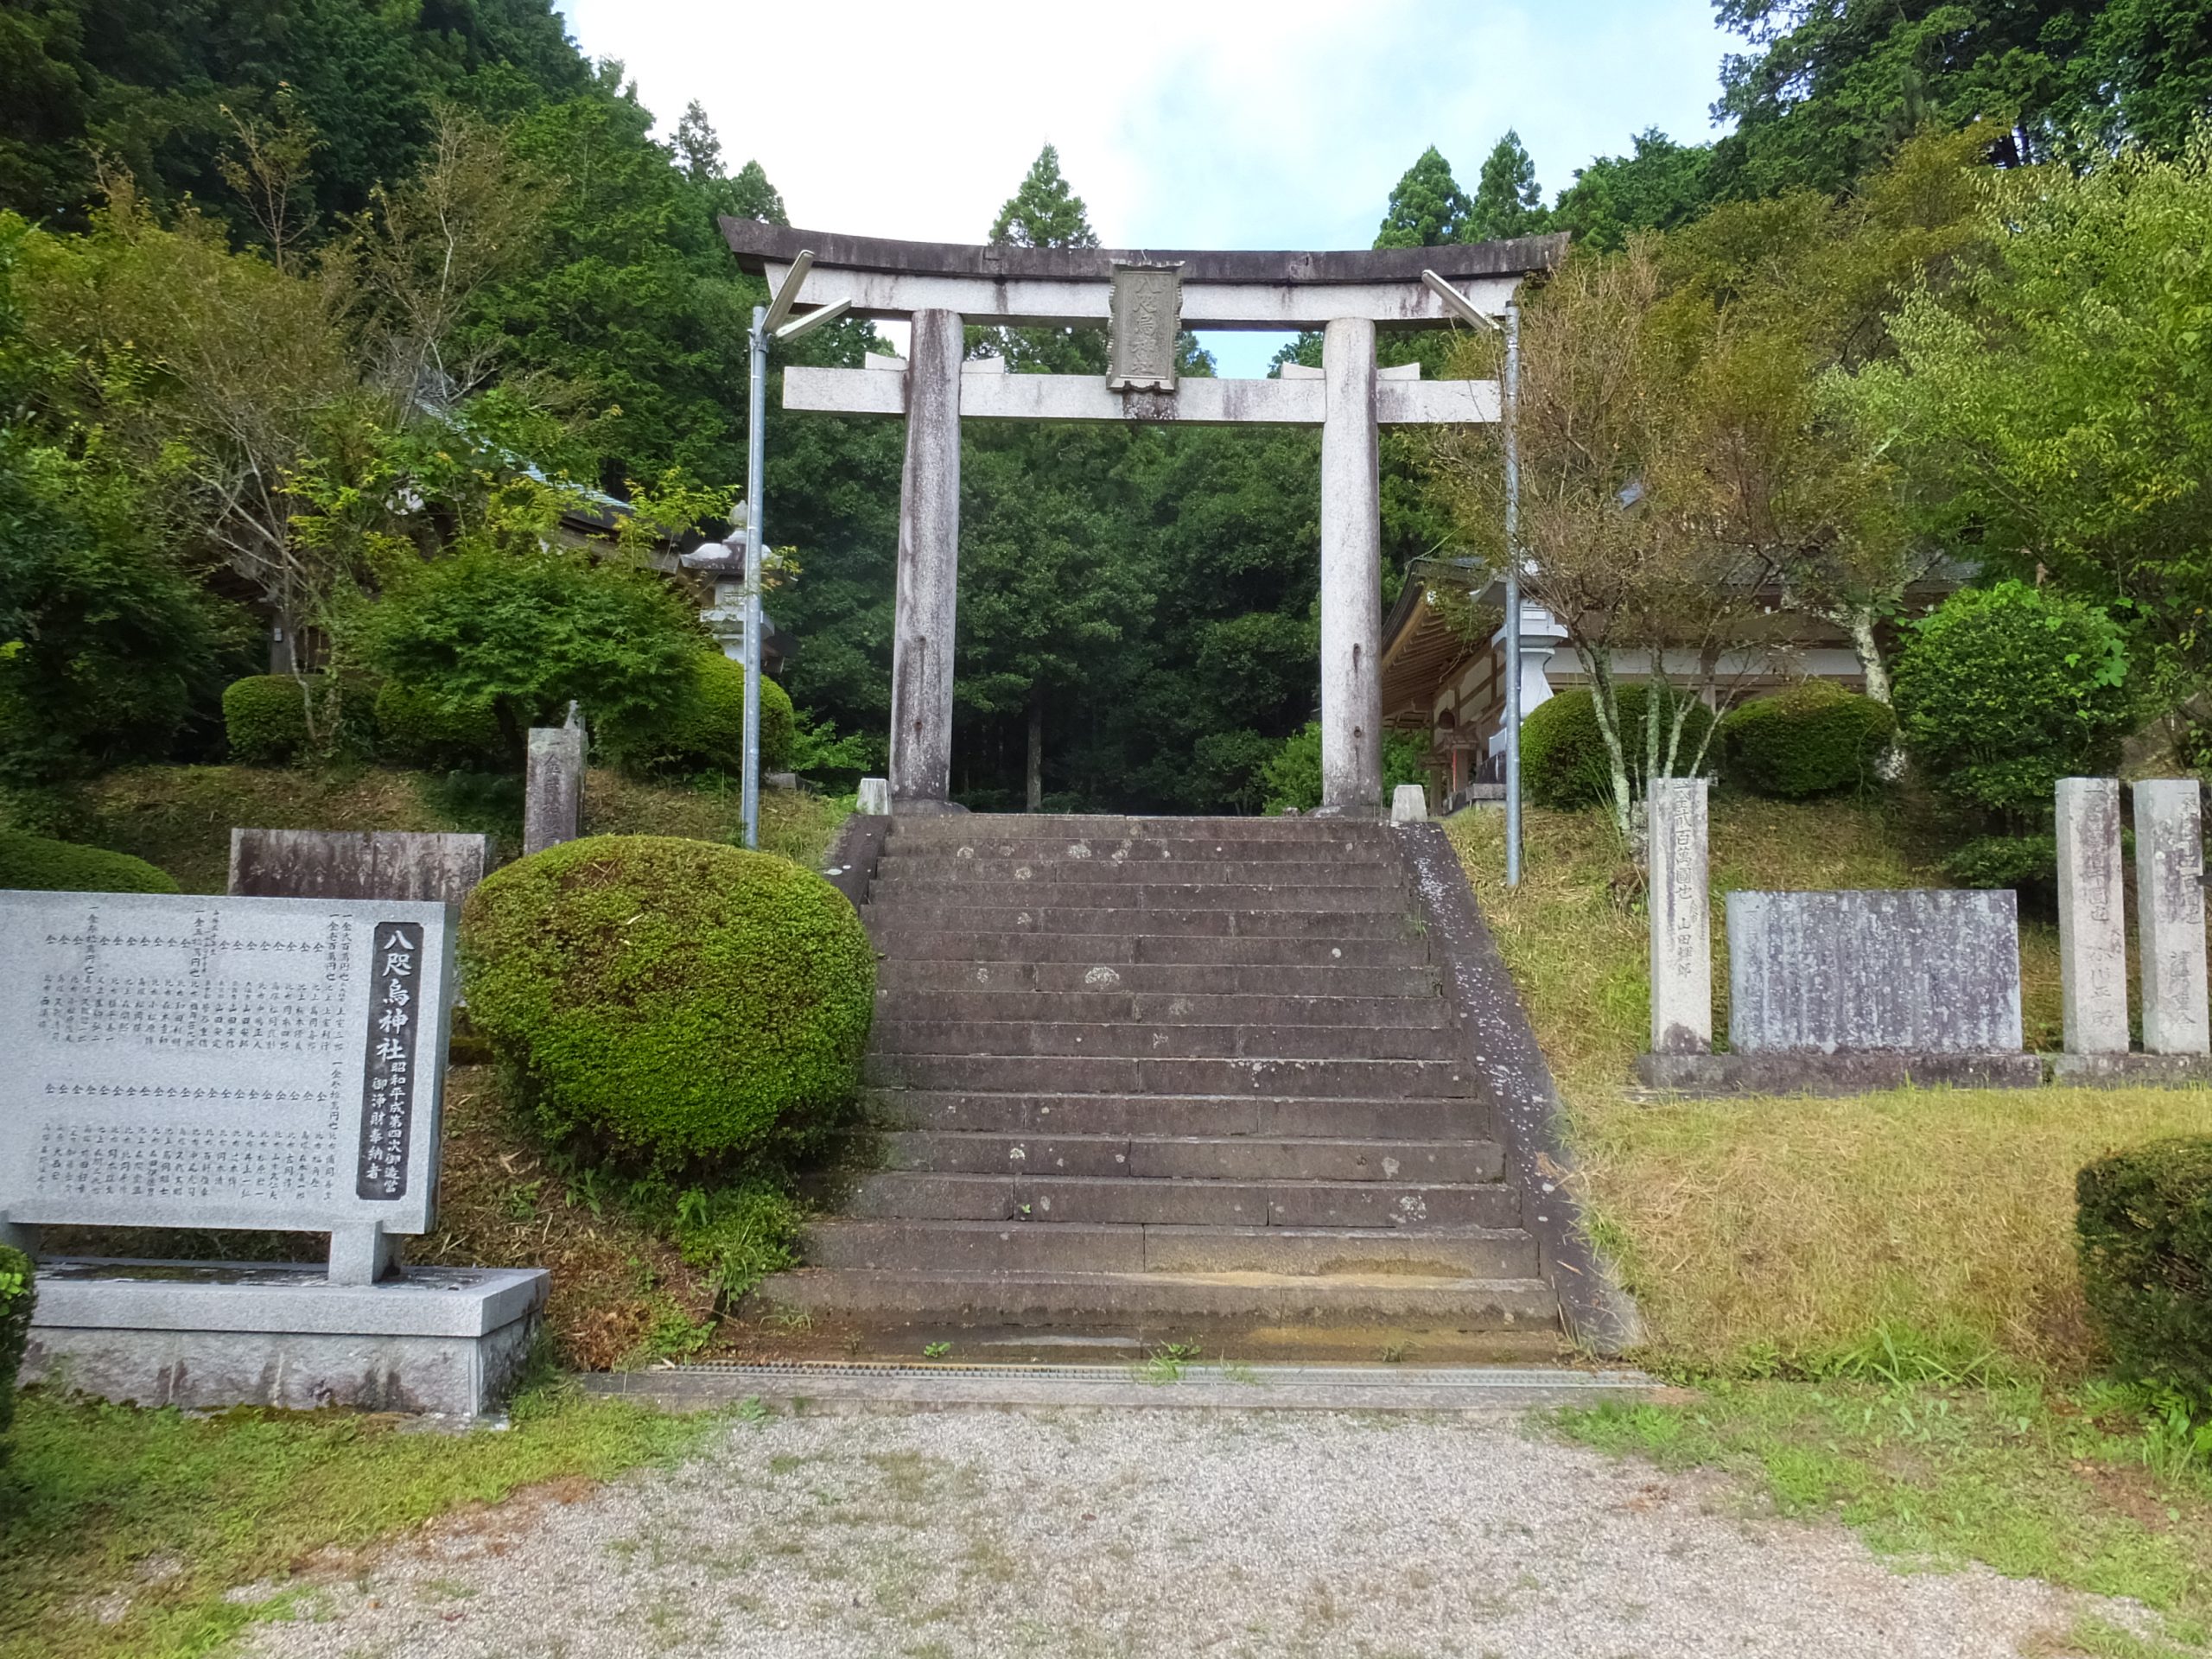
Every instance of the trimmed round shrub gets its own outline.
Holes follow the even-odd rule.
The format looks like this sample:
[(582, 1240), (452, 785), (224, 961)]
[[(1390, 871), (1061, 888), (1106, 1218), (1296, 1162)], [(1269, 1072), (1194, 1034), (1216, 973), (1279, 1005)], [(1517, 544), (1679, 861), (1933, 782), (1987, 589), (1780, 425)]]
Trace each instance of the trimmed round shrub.
[(2000, 817), (2015, 824), (2048, 822), (2057, 779), (2109, 772), (2118, 762), (2121, 741), (2136, 722), (2139, 702), (2127, 683), (2129, 663), (2121, 630), (2102, 610), (2012, 581), (1984, 590), (1961, 590), (1918, 625), (1897, 667), (1894, 692), (1901, 735), (1923, 780), (1955, 805)]
[[(1522, 777), (1530, 801), (1548, 808), (1574, 809), (1605, 801), (1611, 793), (1611, 766), (1597, 718), (1593, 692), (1586, 686), (1558, 693), (1527, 714), (1522, 727)], [(1642, 788), (1647, 688), (1638, 683), (1616, 686), (1622, 741), (1633, 786)], [(1679, 752), (1683, 760), (1694, 754), (1713, 721), (1702, 702), (1691, 702)]]
[(162, 870), (133, 855), (15, 831), (0, 831), (0, 889), (169, 893), (179, 892), (176, 882)]
[(456, 711), (421, 690), (389, 680), (379, 688), (375, 702), (378, 753), (385, 759), (433, 770), (454, 770), (512, 762), (496, 717), (489, 704)]
[(464, 906), (461, 950), (471, 1021), (519, 1077), (525, 1101), (554, 1137), (582, 1142), (617, 1161), (664, 1170), (709, 1163), (734, 1166), (805, 1144), (842, 1120), (854, 1095), (874, 1007), (874, 954), (852, 905), (823, 877), (781, 858), (710, 842), (666, 837), (594, 836), (564, 843), (504, 868), (475, 888)]
[(1827, 681), (1810, 680), (1738, 706), (1722, 719), (1718, 736), (1724, 773), (1732, 782), (1759, 795), (1786, 799), (1803, 799), (1864, 786), (1871, 781), (1897, 728), (1893, 710), (1882, 703)]
[(2104, 1158), (2080, 1171), (2076, 1183), (2078, 1262), (2086, 1300), (2097, 1326), (2123, 1372), (2138, 1380), (2161, 1382), (2212, 1401), (2212, 1137), (2179, 1137), (2146, 1143)]
[[(632, 766), (646, 770), (685, 772), (739, 771), (742, 762), (744, 704), (743, 664), (716, 652), (702, 652), (693, 657), (682, 695), (670, 709), (645, 722), (628, 721), (610, 728), (606, 736), (608, 749)], [(795, 715), (791, 702), (782, 688), (764, 676), (761, 681), (760, 763), (762, 772), (787, 770), (794, 741)]]
[(222, 698), (226, 732), (232, 760), (246, 764), (282, 765), (298, 758), (310, 741), (304, 697), (309, 694), (321, 700), (326, 694), (320, 683), (311, 679), (305, 695), (301, 682), (290, 675), (251, 676), (230, 683)]

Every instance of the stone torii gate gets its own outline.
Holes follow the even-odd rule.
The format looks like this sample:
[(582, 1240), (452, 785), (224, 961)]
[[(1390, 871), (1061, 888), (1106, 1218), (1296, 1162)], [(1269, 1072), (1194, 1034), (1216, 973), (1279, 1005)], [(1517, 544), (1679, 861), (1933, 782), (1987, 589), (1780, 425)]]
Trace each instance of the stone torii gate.
[[(912, 321), (910, 359), (870, 357), (863, 369), (791, 367), (784, 371), (785, 409), (906, 417), (896, 583), (890, 779), (894, 813), (943, 810), (949, 798), (962, 417), (1319, 425), (1322, 429), (1320, 566), (1323, 812), (1374, 814), (1381, 798), (1379, 426), (1497, 421), (1501, 406), (1496, 381), (1420, 381), (1418, 365), (1377, 369), (1377, 325), (1446, 327), (1456, 318), (1422, 274), (1433, 270), (1484, 315), (1499, 315), (1524, 276), (1555, 266), (1567, 243), (1564, 234), (1458, 246), (1335, 252), (1140, 251), (934, 244), (836, 235), (723, 217), (721, 229), (741, 264), (777, 284), (810, 251), (796, 302), (805, 307), (846, 302), (855, 316)], [(1323, 329), (1324, 367), (1287, 365), (1277, 381), (1177, 378), (1174, 347), (1180, 329)], [(1105, 377), (1005, 373), (1002, 360), (963, 362), (965, 325), (1109, 327), (1111, 360)]]

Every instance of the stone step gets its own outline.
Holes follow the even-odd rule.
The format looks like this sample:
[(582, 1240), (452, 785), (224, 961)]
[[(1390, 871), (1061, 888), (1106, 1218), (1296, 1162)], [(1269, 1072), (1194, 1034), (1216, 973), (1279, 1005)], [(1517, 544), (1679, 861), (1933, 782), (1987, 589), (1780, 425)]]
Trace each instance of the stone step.
[(1198, 1180), (1109, 1177), (968, 1174), (886, 1169), (859, 1177), (842, 1212), (862, 1219), (1007, 1221), (1041, 1226), (1064, 1222), (1218, 1226), (1404, 1228), (1431, 1226), (1516, 1227), (1521, 1224), (1520, 1193), (1503, 1182), (1465, 1183)]
[(1318, 966), (1232, 966), (1223, 963), (965, 961), (898, 957), (882, 961), (878, 969), (878, 991), (907, 995), (958, 994), (1058, 995), (1123, 992), (1154, 1003), (1158, 998), (1207, 995), (1364, 1001), (1389, 999), (1441, 1002), (1440, 978), (1433, 968), (1334, 962)]
[(1469, 1068), (1457, 1060), (1175, 1058), (885, 1053), (872, 1051), (864, 1059), (865, 1082), (874, 1087), (970, 1092), (1095, 1095), (1230, 1095), (1446, 1099), (1473, 1097), (1475, 1090)]
[(1362, 939), (1425, 943), (1417, 938), (1402, 904), (1386, 910), (1313, 909), (1303, 903), (1282, 907), (1234, 908), (1150, 908), (1133, 904), (1078, 907), (1052, 906), (1022, 907), (908, 899), (889, 892), (872, 894), (861, 918), (873, 937), (879, 926), (913, 931), (1094, 935), (1154, 938), (1164, 937), (1294, 938), (1337, 942)]
[(1384, 1272), (1446, 1278), (1534, 1278), (1539, 1271), (1536, 1242), (1522, 1229), (1450, 1228), (1396, 1229), (1198, 1228), (1063, 1223), (1049, 1226), (993, 1222), (830, 1219), (806, 1228), (802, 1255), (809, 1267), (920, 1272), (1265, 1273), (1320, 1276)]
[(950, 1173), (1001, 1173), (1186, 1179), (1363, 1181), (1378, 1180), (1433, 1183), (1495, 1182), (1503, 1177), (1503, 1150), (1495, 1141), (1403, 1141), (1185, 1135), (1139, 1136), (1098, 1134), (1009, 1135), (959, 1131), (914, 1130), (894, 1132), (882, 1137), (888, 1167)]
[(1451, 1027), (1322, 1025), (1214, 1025), (1020, 1020), (1005, 1021), (912, 1020), (878, 1018), (871, 1039), (871, 1050), (881, 1055), (954, 1055), (1217, 1058), (1345, 1060), (1451, 1060), (1465, 1052), (1463, 1033)]
[(1122, 1021), (1148, 1025), (1301, 1025), (1333, 1027), (1439, 1027), (1448, 1020), (1440, 995), (1396, 996), (1366, 995), (1321, 995), (1155, 993), (1105, 990), (1041, 992), (1017, 988), (923, 990), (894, 988), (878, 979), (877, 1018), (901, 1021)]
[(1201, 842), (1217, 845), (1256, 842), (1302, 842), (1318, 849), (1371, 849), (1388, 846), (1389, 828), (1379, 821), (1275, 817), (1146, 817), (1030, 814), (949, 814), (941, 816), (899, 817), (894, 821), (887, 845), (901, 849), (923, 845), (1007, 844), (1023, 840), (1063, 845), (1079, 841), (1096, 848), (1102, 842)]
[(1154, 857), (1079, 859), (932, 854), (922, 855), (887, 855), (880, 861), (874, 880), (882, 886), (915, 882), (956, 882), (965, 887), (1147, 883), (1220, 887), (1252, 886), (1312, 888), (1384, 888), (1404, 893), (1401, 867), (1376, 858), (1321, 862), (1281, 860), (1166, 859)]
[(1316, 938), (1050, 932), (1031, 929), (989, 931), (963, 924), (976, 912), (962, 911), (963, 923), (923, 922), (895, 912), (879, 914), (871, 907), (861, 912), (866, 928), (879, 954), (895, 960), (964, 966), (993, 963), (1100, 965), (1147, 964), (1249, 967), (1297, 966), (1326, 970), (1382, 966), (1427, 969), (1431, 958), (1426, 939), (1395, 938)]
[[(1407, 894), (1399, 887), (1373, 885), (1320, 887), (1223, 883), (1163, 885), (1138, 881), (1020, 883), (903, 879), (872, 885), (868, 899), (874, 907), (980, 907), (1003, 911), (1039, 908), (1059, 914), (1088, 911), (1196, 913), (1227, 912), (1242, 915), (1287, 912), (1336, 916), (1387, 914), (1402, 918), (1410, 908)], [(1142, 917), (1135, 927), (1110, 930), (1146, 931)]]
[(1466, 1098), (1359, 1099), (1314, 1096), (1093, 1094), (882, 1090), (869, 1095), (870, 1109), (880, 1122), (918, 1129), (1007, 1135), (1175, 1135), (1225, 1137), (1441, 1140), (1479, 1140), (1493, 1133), (1490, 1114), (1479, 1102)]
[(1043, 1272), (905, 1272), (895, 1270), (804, 1268), (766, 1280), (755, 1294), (764, 1309), (868, 1319), (1007, 1326), (1136, 1327), (1162, 1335), (1259, 1325), (1387, 1328), (1414, 1324), (1463, 1331), (1555, 1330), (1559, 1310), (1549, 1287), (1538, 1279), (1425, 1278), (1386, 1272), (1372, 1275)]

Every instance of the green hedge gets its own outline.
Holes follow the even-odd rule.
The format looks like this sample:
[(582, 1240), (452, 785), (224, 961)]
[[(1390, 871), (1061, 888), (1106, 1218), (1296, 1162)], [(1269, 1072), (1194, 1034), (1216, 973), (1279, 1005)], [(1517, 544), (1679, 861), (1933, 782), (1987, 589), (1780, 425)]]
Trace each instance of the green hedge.
[[(1563, 809), (1580, 808), (1609, 799), (1611, 789), (1610, 763), (1597, 719), (1593, 695), (1589, 688), (1575, 688), (1556, 694), (1529, 713), (1522, 727), (1522, 777), (1529, 798), (1540, 806)], [(1632, 786), (1642, 790), (1647, 690), (1639, 683), (1617, 686), (1616, 697)], [(1682, 734), (1680, 765), (1686, 765), (1713, 724), (1713, 717), (1701, 703), (1693, 703)]]
[(224, 691), (222, 703), (230, 757), (244, 764), (283, 765), (298, 758), (308, 747), (309, 738), (305, 697), (312, 696), (320, 702), (328, 694), (319, 680), (311, 677), (304, 693), (301, 681), (288, 674), (251, 676), (232, 683)]
[(2109, 1156), (2082, 1170), (2077, 1179), (2077, 1238), (2082, 1282), (2092, 1315), (2122, 1371), (2139, 1380), (2164, 1383), (2212, 1401), (2212, 1137), (2183, 1137), (2150, 1142)]
[(395, 681), (387, 681), (379, 689), (374, 703), (378, 756), (401, 764), (435, 770), (467, 770), (486, 766), (503, 766), (513, 764), (495, 715), (488, 705), (454, 712), (425, 692)]
[(30, 1256), (10, 1247), (0, 1245), (0, 1461), (5, 1461), (5, 1437), (14, 1414), (18, 1372), (24, 1355), (35, 1304), (35, 1265)]
[(525, 1097), (551, 1135), (581, 1141), (618, 1161), (665, 1169), (710, 1161), (736, 1167), (811, 1141), (845, 1116), (874, 1012), (874, 954), (851, 904), (822, 877), (784, 859), (719, 844), (665, 837), (597, 836), (565, 843), (500, 869), (472, 893), (464, 909), (461, 949), (471, 1021), (521, 1077)]
[[(607, 750), (631, 766), (650, 771), (687, 772), (737, 772), (741, 766), (744, 709), (743, 666), (717, 652), (702, 652), (694, 656), (683, 694), (672, 707), (645, 721), (632, 720), (611, 726), (603, 735)], [(791, 702), (782, 688), (766, 677), (761, 680), (760, 760), (762, 772), (788, 770), (794, 741), (795, 718)]]
[(1895, 714), (1885, 705), (1827, 681), (1811, 680), (1742, 704), (1723, 718), (1718, 736), (1723, 772), (1732, 782), (1762, 796), (1800, 800), (1862, 787), (1875, 780), (1877, 766), (1896, 729)]
[(132, 855), (15, 831), (0, 831), (0, 889), (171, 893), (179, 891), (176, 882), (162, 870)]

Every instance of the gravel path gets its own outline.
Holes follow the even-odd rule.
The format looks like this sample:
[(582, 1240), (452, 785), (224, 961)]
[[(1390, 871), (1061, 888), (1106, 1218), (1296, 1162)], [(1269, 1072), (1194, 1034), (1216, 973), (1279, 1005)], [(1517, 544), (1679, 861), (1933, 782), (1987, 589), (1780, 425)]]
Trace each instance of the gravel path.
[(305, 1599), (299, 1618), (258, 1627), (244, 1651), (264, 1659), (596, 1659), (697, 1655), (852, 1659), (978, 1659), (984, 1656), (1309, 1656), (1611, 1659), (1752, 1656), (1953, 1659), (2049, 1651), (2084, 1602), (2047, 1586), (1987, 1573), (1897, 1573), (1841, 1529), (1763, 1519), (1737, 1490), (1711, 1477), (1677, 1478), (1547, 1440), (1512, 1421), (1158, 1410), (1042, 1414), (973, 1410), (741, 1422), (692, 1463), (582, 1492), (545, 1491), (495, 1511), (448, 1522)]

